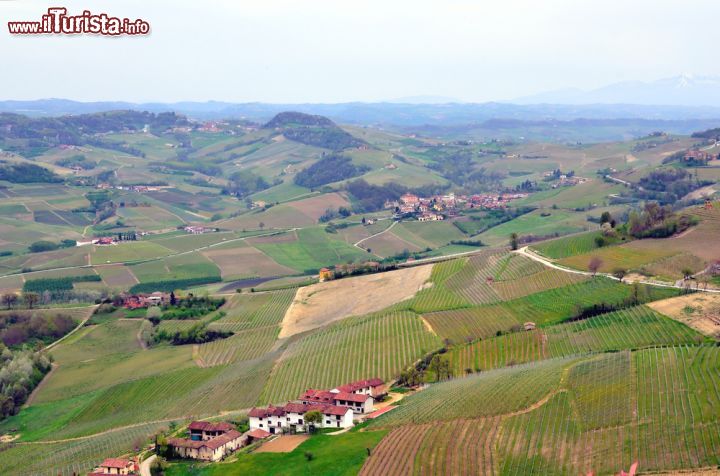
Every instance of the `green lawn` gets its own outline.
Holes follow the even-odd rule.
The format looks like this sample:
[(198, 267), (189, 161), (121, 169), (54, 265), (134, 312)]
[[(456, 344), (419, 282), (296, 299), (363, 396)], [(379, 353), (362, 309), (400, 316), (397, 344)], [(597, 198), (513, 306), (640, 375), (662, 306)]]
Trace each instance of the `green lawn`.
[[(193, 475), (287, 475), (354, 475), (358, 473), (368, 455), (368, 448), (373, 449), (388, 432), (382, 431), (350, 432), (337, 436), (317, 435), (304, 442), (290, 453), (252, 453), (239, 455), (236, 461), (226, 464), (211, 465), (195, 463), (176, 463), (166, 472), (166, 476)], [(312, 453), (313, 459), (308, 462), (305, 453)]]

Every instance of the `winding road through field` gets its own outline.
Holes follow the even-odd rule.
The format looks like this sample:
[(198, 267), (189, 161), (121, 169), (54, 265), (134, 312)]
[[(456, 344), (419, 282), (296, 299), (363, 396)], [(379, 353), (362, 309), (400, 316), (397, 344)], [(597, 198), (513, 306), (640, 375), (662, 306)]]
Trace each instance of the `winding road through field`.
[[(578, 270), (561, 266), (546, 258), (539, 255), (525, 246), (513, 252), (515, 252), (542, 264), (548, 267), (569, 273), (590, 276), (595, 276), (600, 275), (624, 283), (626, 282), (609, 273), (594, 273), (587, 271)], [(677, 283), (664, 283), (656, 281), (640, 279), (632, 281), (638, 283), (661, 287), (680, 289), (686, 289), (686, 287)], [(719, 289), (705, 289), (697, 288), (691, 290), (696, 291), (712, 293), (720, 293)]]
[(354, 242), (354, 246), (364, 250), (364, 249), (359, 246), (363, 242), (383, 234), (387, 232), (393, 228), (398, 222), (399, 221), (393, 221), (393, 223), (387, 228), (379, 232), (367, 237), (362, 239), (355, 243)]

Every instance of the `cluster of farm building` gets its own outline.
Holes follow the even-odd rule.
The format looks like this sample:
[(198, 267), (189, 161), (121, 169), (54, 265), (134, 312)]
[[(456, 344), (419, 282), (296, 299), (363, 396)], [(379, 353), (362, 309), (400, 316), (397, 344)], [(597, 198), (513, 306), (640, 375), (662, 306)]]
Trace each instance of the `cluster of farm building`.
[(249, 414), (250, 429), (264, 430), (272, 434), (291, 432), (302, 432), (307, 431), (310, 424), (305, 417), (309, 412), (318, 412), (321, 416), (321, 420), (317, 423), (320, 428), (348, 428), (353, 426), (354, 421), (374, 412), (374, 402), (387, 394), (387, 388), (381, 379), (375, 378), (343, 385), (329, 390), (308, 389), (296, 401), (290, 402), (283, 406), (271, 406), (264, 408), (253, 408)]
[[(350, 383), (328, 390), (309, 389), (296, 400), (281, 406), (270, 406), (263, 408), (253, 408), (249, 413), (249, 430), (241, 434), (233, 424), (226, 422), (193, 421), (188, 425), (185, 437), (167, 438), (168, 449), (174, 457), (214, 462), (219, 461), (241, 448), (286, 433), (302, 433), (309, 432), (316, 428), (325, 428), (348, 429), (361, 419), (371, 418), (387, 409), (375, 411), (373, 403), (387, 395), (387, 386), (380, 378), (371, 378)], [(87, 476), (136, 475), (139, 471), (139, 465), (135, 459), (119, 458), (108, 458), (97, 467)], [(308, 418), (310, 413), (314, 413), (315, 417)]]
[(460, 210), (477, 208), (490, 209), (499, 209), (508, 207), (510, 201), (527, 197), (528, 193), (495, 193), (477, 194), (469, 196), (465, 195), (457, 195), (453, 193), (428, 197), (420, 197), (411, 193), (406, 193), (397, 201), (389, 201), (385, 203), (385, 208), (395, 210), (395, 217), (405, 217), (412, 216), (421, 221), (433, 221), (442, 220), (446, 217), (456, 216)]

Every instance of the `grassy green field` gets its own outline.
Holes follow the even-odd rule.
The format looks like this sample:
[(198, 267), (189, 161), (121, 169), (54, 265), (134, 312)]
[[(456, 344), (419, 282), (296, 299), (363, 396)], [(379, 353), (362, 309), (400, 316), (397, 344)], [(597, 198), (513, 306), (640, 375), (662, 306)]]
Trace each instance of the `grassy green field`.
[(560, 259), (587, 253), (592, 252), (599, 249), (596, 239), (601, 236), (608, 246), (619, 241), (616, 239), (606, 237), (599, 231), (585, 233), (559, 238), (541, 243), (531, 245), (530, 247), (544, 256), (555, 259)]
[[(321, 474), (325, 475), (348, 476), (355, 474), (360, 470), (369, 453), (387, 433), (383, 430), (359, 432), (355, 431), (336, 436), (317, 435), (304, 442), (290, 453), (255, 453), (239, 455), (236, 460), (221, 466), (214, 466), (192, 463), (181, 463), (173, 466), (165, 473), (169, 476), (178, 476), (191, 474), (204, 475), (276, 474), (293, 475)], [(308, 461), (305, 453), (312, 453), (313, 459)]]
[(644, 266), (649, 265), (655, 262), (672, 256), (679, 253), (670, 249), (663, 249), (659, 247), (654, 249), (640, 249), (626, 245), (620, 245), (601, 248), (582, 254), (572, 256), (559, 260), (559, 263), (574, 268), (587, 270), (590, 262), (593, 258), (598, 258), (602, 261), (599, 271), (604, 272), (611, 272), (617, 268), (623, 268), (629, 270), (637, 270)]
[(147, 260), (170, 255), (173, 251), (165, 247), (151, 241), (136, 241), (132, 242), (126, 242), (108, 246), (102, 246), (92, 245), (91, 264), (98, 265), (109, 263), (128, 262)]
[(534, 211), (497, 226), (476, 236), (485, 243), (494, 246), (508, 243), (510, 234), (517, 233), (522, 236), (532, 235), (537, 236), (545, 236), (555, 234), (563, 235), (592, 229), (597, 226), (586, 221), (586, 213), (561, 210), (544, 209)]
[(152, 261), (129, 266), (130, 270), (137, 279), (141, 282), (158, 282), (168, 280), (172, 280), (193, 278), (209, 276), (220, 276), (220, 269), (214, 263), (199, 252), (192, 252), (176, 256), (171, 256), (158, 261)]
[(335, 236), (326, 232), (320, 227), (297, 230), (297, 240), (290, 242), (268, 243), (256, 243), (255, 246), (279, 264), (296, 270), (300, 272), (314, 272), (321, 267), (361, 260), (368, 257), (367, 253), (342, 241)]

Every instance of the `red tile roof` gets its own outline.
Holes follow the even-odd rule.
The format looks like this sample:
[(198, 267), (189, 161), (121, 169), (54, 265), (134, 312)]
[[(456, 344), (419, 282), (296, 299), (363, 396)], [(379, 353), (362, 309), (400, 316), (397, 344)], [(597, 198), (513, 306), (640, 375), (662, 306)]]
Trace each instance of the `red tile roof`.
[[(330, 404), (315, 403), (311, 404), (297, 403), (289, 403), (282, 407), (273, 408), (276, 411), (282, 411), (281, 416), (291, 412), (294, 413), (304, 414), (310, 411), (318, 411), (326, 415), (344, 415), (352, 409), (346, 407), (342, 407)], [(268, 415), (268, 409), (261, 409), (253, 408), (249, 414), (249, 416), (258, 417)]]
[(370, 397), (369, 395), (361, 394), (357, 394), (345, 392), (342, 391), (334, 395), (336, 400), (348, 401), (358, 403), (363, 403), (367, 401)]
[(272, 435), (268, 432), (264, 430), (260, 429), (255, 429), (248, 432), (248, 436), (255, 439), (264, 439)]
[(213, 423), (209, 422), (201, 421), (192, 421), (188, 427), (189, 430), (193, 430), (209, 432), (213, 432), (220, 431), (224, 432), (229, 431), (235, 429), (232, 425), (226, 422)]
[(231, 430), (206, 442), (206, 446), (211, 449), (214, 450), (238, 438), (242, 437), (242, 434), (236, 430)]
[(130, 460), (119, 458), (109, 458), (105, 460), (99, 465), (100, 467), (117, 468), (121, 469), (125, 468), (131, 464)]
[(202, 447), (206, 447), (212, 450), (215, 450), (228, 443), (238, 438), (242, 437), (242, 434), (236, 430), (231, 430), (223, 434), (209, 440), (204, 441), (200, 441), (183, 438), (172, 438), (168, 439), (168, 445), (174, 447), (178, 447), (198, 449)]
[(320, 411), (325, 415), (336, 415), (341, 416), (345, 415), (349, 411), (351, 411), (351, 409), (334, 405), (322, 405)]
[(384, 381), (378, 378), (370, 378), (372, 379), (361, 380), (347, 384), (336, 387), (342, 392), (352, 393), (358, 390), (365, 388), (370, 388), (377, 387), (383, 385)]
[(267, 408), (254, 408), (247, 414), (251, 417), (263, 418), (271, 416), (281, 416), (285, 415), (285, 411), (284, 411), (283, 407), (276, 407), (270, 406)]
[(304, 400), (317, 402), (324, 403), (331, 403), (334, 401), (335, 395), (334, 393), (324, 390), (320, 390), (308, 389), (305, 393), (300, 396), (300, 400)]

